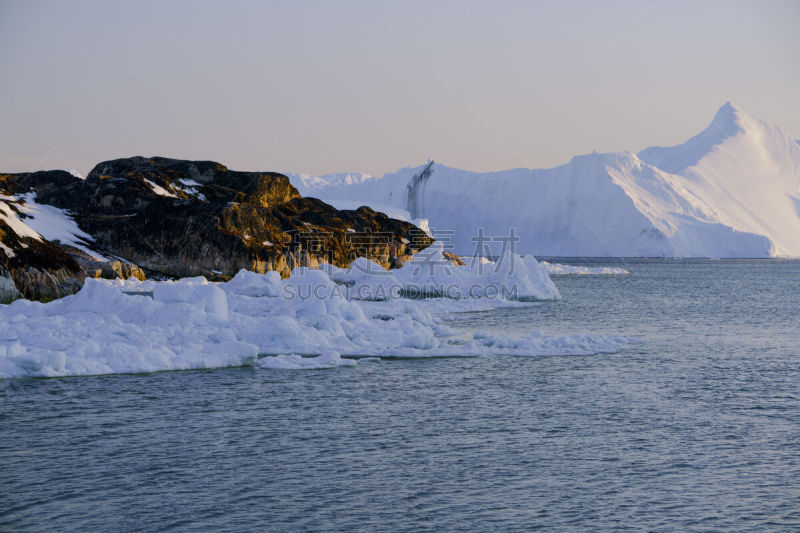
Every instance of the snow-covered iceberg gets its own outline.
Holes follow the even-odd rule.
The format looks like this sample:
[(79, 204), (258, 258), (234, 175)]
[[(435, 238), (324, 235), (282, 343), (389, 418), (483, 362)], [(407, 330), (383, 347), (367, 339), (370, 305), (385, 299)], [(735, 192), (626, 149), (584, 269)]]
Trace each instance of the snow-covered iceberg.
[[(357, 286), (374, 293), (388, 284), (442, 288), (450, 277), (457, 288), (473, 287), (481, 278), (473, 268), (452, 266), (449, 275), (437, 261), (433, 272), (415, 273), (413, 261), (387, 276), (362, 272), (368, 265), (361, 259), (349, 268), (360, 272), (297, 268), (287, 280), (273, 273), (259, 274), (243, 271), (226, 283), (210, 283), (201, 277), (175, 281), (101, 280), (88, 279), (79, 293), (45, 304), (22, 299), (0, 307), (0, 377), (90, 375), (251, 365), (261, 368), (326, 368), (353, 365), (352, 358), (381, 356), (410, 357), (452, 356), (590, 354), (618, 351), (629, 338), (585, 335), (550, 337), (535, 332), (522, 339), (513, 339), (503, 335), (455, 330), (447, 324), (442, 313), (473, 306), (526, 305), (501, 296), (470, 298), (468, 292), (452, 298), (412, 299), (402, 297), (355, 299), (347, 291)], [(519, 259), (514, 273), (509, 265), (482, 278), (486, 287), (493, 283), (520, 284), (519, 296), (558, 298), (558, 292), (539, 263)], [(441, 249), (433, 248), (431, 255), (441, 255)]]
[(485, 262), (478, 260), (469, 261), (463, 266), (457, 266), (444, 259), (442, 242), (437, 242), (415, 255), (413, 259), (394, 272), (394, 276), (401, 282), (404, 294), (411, 296), (442, 296), (452, 298), (499, 298), (523, 301), (560, 299), (560, 294), (543, 267), (531, 256), (520, 257), (508, 251), (493, 262)]
[(708, 128), (682, 145), (667, 148), (653, 147), (636, 154), (629, 152), (577, 156), (565, 165), (550, 169), (520, 169), (480, 173), (434, 164), (406, 168), (378, 177), (355, 174), (321, 176), (289, 175), (292, 182), (304, 196), (314, 196), (331, 203), (346, 202), (403, 209), (413, 217), (427, 219), (433, 232), (453, 229), (454, 252), (464, 255), (476, 255), (474, 237), (481, 232), (493, 236), (507, 235), (515, 227), (520, 239), (515, 252), (540, 256), (622, 256), (739, 257), (800, 256), (800, 145), (787, 133), (727, 103), (717, 113)]

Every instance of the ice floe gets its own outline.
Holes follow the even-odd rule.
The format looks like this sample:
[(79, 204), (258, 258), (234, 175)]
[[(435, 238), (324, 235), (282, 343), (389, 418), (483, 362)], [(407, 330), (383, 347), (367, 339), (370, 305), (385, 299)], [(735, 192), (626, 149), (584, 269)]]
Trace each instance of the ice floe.
[(286, 369), (290, 370), (297, 369), (319, 369), (332, 368), (344, 366), (356, 366), (356, 360), (342, 358), (339, 353), (331, 351), (315, 357), (306, 357), (296, 354), (289, 354), (263, 357), (255, 361), (255, 366), (259, 368), (268, 369)]
[(627, 270), (620, 267), (598, 267), (576, 266), (557, 263), (549, 263), (542, 260), (541, 264), (550, 275), (626, 275), (631, 273)]
[[(355, 365), (354, 357), (391, 357), (584, 355), (618, 351), (629, 339), (617, 336), (576, 335), (555, 337), (536, 332), (520, 339), (479, 331), (460, 331), (444, 320), (452, 312), (511, 306), (539, 305), (528, 300), (558, 298), (558, 292), (544, 269), (531, 258), (507, 257), (505, 267), (499, 261), (483, 272), (475, 266), (457, 266), (441, 261), (441, 248), (432, 247), (433, 266), (420, 257), (389, 273), (376, 264), (359, 258), (348, 270), (324, 265), (322, 269), (296, 268), (286, 280), (273, 271), (264, 274), (242, 271), (227, 283), (212, 283), (201, 277), (174, 281), (102, 280), (88, 279), (79, 293), (45, 304), (23, 300), (0, 306), (0, 377), (89, 375), (208, 368), (249, 365), (259, 368), (288, 369), (330, 368)], [(470, 292), (471, 287), (494, 287), (492, 294)], [(412, 286), (423, 289), (410, 295)]]

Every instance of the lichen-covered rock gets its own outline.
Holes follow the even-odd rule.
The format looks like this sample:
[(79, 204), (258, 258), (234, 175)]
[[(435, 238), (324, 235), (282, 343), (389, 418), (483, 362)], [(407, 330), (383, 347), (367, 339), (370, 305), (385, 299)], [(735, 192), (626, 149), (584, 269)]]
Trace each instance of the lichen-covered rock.
[(113, 279), (119, 278), (126, 279), (133, 277), (142, 281), (146, 279), (146, 274), (141, 268), (134, 264), (126, 261), (118, 260), (99, 261), (95, 258), (79, 250), (68, 247), (62, 247), (69, 250), (68, 251), (88, 277), (94, 278)]
[(442, 254), (443, 258), (451, 263), (456, 266), (464, 266), (466, 264), (462, 258), (457, 255), (453, 253), (445, 250)]
[(268, 172), (238, 172), (212, 161), (188, 161), (156, 157), (133, 157), (99, 163), (84, 180), (62, 171), (48, 171), (20, 174), (0, 174), (0, 194), (17, 195), (33, 192), (37, 202), (68, 210), (82, 231), (90, 235), (98, 252), (108, 257), (125, 259), (100, 263), (76, 250), (49, 243), (54, 262), (45, 268), (29, 265), (43, 274), (35, 275), (30, 271), (25, 279), (43, 287), (52, 285), (45, 272), (64, 280), (65, 287), (72, 287), (74, 277), (79, 285), (84, 276), (142, 276), (149, 274), (171, 277), (197, 276), (231, 276), (243, 268), (259, 272), (275, 270), (285, 277), (296, 266), (316, 266), (324, 262), (345, 268), (355, 258), (363, 256), (387, 268), (395, 267), (432, 242), (431, 238), (412, 224), (390, 218), (367, 207), (351, 210), (338, 210), (318, 199), (301, 197), (285, 175)]

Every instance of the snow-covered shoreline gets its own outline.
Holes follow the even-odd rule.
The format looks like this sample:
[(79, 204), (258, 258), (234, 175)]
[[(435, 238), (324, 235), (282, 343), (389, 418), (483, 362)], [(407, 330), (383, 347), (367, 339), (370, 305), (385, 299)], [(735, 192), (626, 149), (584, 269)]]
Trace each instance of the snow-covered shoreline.
[[(174, 281), (102, 280), (89, 279), (79, 293), (45, 304), (22, 299), (0, 308), (0, 377), (46, 377), (130, 373), (240, 366), (291, 369), (327, 368), (357, 364), (350, 357), (477, 357), (495, 355), (533, 356), (542, 355), (584, 355), (615, 352), (631, 340), (623, 337), (590, 335), (548, 336), (536, 331), (517, 339), (484, 331), (459, 331), (447, 325), (443, 317), (452, 312), (490, 309), (503, 306), (535, 305), (534, 301), (561, 298), (544, 268), (534, 260), (509, 255), (507, 264), (478, 271), (475, 267), (455, 266), (441, 258), (441, 248), (433, 246), (427, 257), (418, 257), (391, 273), (358, 259), (348, 270), (296, 268), (287, 280), (272, 272), (264, 274), (242, 271), (227, 283), (212, 283), (201, 277)], [(396, 283), (401, 287), (417, 286), (440, 297), (414, 299), (391, 294), (381, 298), (381, 289)], [(473, 297), (463, 288), (480, 285), (497, 289), (494, 296)]]

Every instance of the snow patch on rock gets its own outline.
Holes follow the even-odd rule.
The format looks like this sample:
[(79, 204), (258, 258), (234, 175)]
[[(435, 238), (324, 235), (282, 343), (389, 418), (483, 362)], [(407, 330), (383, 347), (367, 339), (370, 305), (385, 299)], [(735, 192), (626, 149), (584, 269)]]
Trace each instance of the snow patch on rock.
[(175, 194), (165, 189), (151, 180), (145, 178), (144, 181), (150, 186), (154, 193), (160, 196), (175, 198), (179, 198)]

